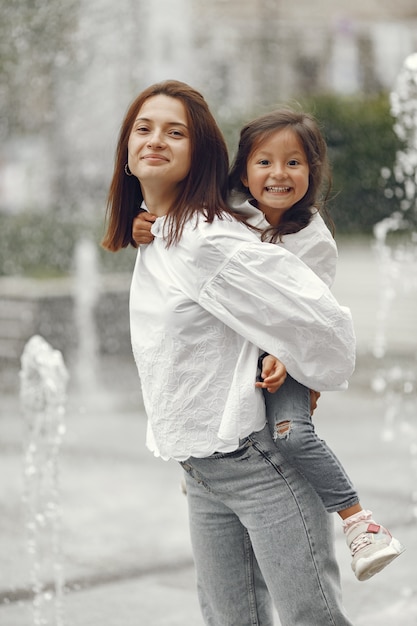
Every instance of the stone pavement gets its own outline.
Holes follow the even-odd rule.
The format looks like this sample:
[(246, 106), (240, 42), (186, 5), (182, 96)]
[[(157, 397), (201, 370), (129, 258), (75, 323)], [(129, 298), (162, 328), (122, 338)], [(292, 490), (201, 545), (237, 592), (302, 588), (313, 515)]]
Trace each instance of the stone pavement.
[[(102, 360), (98, 389), (88, 397), (82, 397), (70, 388), (66, 419), (67, 430), (60, 455), (60, 500), (62, 508), (61, 559), (67, 589), (63, 604), (65, 626), (203, 626), (195, 594), (192, 558), (188, 536), (186, 499), (179, 489), (181, 471), (177, 464), (156, 459), (144, 448), (145, 422), (134, 366), (130, 358)], [(341, 247), (338, 279), (334, 291), (341, 302), (352, 308), (358, 337), (358, 367), (347, 392), (323, 394), (315, 419), (317, 430), (340, 458), (360, 491), (362, 503), (405, 544), (407, 550), (391, 566), (366, 583), (359, 583), (353, 575), (339, 520), (335, 519), (336, 549), (340, 565), (345, 604), (355, 626), (415, 626), (417, 622), (417, 520), (413, 515), (412, 500), (416, 479), (415, 455), (417, 447), (415, 424), (398, 416), (392, 425), (384, 420), (386, 406), (394, 399), (371, 392), (371, 380), (380, 365), (370, 355), (378, 298), (378, 276), (370, 249), (362, 246)], [(29, 562), (25, 544), (22, 463), (24, 424), (20, 414), (18, 397), (3, 396), (0, 408), (0, 626), (34, 626), (29, 589)], [(415, 292), (396, 303), (388, 325), (392, 363), (404, 369), (414, 360), (417, 349), (413, 324), (417, 307)], [(417, 400), (415, 390), (406, 397), (409, 414), (416, 418)], [(45, 625), (58, 626), (54, 621), (44, 621)]]

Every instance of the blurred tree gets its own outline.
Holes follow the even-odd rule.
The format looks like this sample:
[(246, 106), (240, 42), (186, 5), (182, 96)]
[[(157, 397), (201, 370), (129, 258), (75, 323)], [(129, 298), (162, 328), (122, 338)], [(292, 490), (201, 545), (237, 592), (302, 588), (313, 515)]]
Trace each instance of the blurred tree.
[(318, 119), (322, 127), (328, 145), (333, 174), (333, 199), (330, 203), (331, 213), (339, 233), (371, 233), (375, 223), (390, 215), (396, 208), (384, 192), (385, 182), (381, 174), (383, 168), (392, 168), (400, 142), (393, 130), (394, 119), (391, 114), (388, 94), (382, 94), (378, 96), (366, 98), (362, 94), (355, 97), (344, 97), (329, 95), (313, 98), (304, 102), (304, 108), (311, 111)]
[(78, 0), (0, 0), (1, 19), (0, 24), (0, 107), (1, 112), (0, 125), (1, 138), (5, 139), (15, 134), (35, 133), (48, 127), (54, 120), (54, 80), (61, 67), (70, 61), (72, 52), (71, 36), (74, 31), (74, 21), (77, 15)]

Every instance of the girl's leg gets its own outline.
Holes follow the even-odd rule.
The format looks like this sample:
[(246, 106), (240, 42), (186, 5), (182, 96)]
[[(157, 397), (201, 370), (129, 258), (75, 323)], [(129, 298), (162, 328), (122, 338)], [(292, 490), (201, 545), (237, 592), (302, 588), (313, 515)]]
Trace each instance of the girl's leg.
[(310, 394), (308, 389), (288, 376), (285, 383), (274, 395), (264, 391), (268, 422), (277, 446), (286, 459), (298, 469), (308, 480), (322, 500), (328, 512), (337, 512), (343, 521), (343, 528), (352, 557), (352, 569), (359, 580), (366, 580), (387, 566), (405, 550), (397, 539), (393, 537), (388, 530), (374, 521), (371, 511), (364, 510), (359, 502), (358, 496), (347, 474), (335, 455), (316, 434), (310, 414)]
[[(269, 430), (266, 428), (248, 438), (248, 447), (230, 455), (214, 455), (206, 459), (191, 459), (183, 464), (196, 482), (188, 480), (191, 526), (199, 583), (205, 585), (203, 597), (212, 614), (222, 615), (222, 621), (206, 621), (216, 626), (233, 624), (270, 625), (272, 621), (252, 621), (248, 607), (252, 605), (246, 576), (248, 558), (242, 545), (245, 534), (242, 529), (247, 531), (261, 572), (279, 613), (282, 626), (347, 626), (351, 624), (342, 608), (338, 568), (335, 560), (331, 520), (311, 485), (281, 456), (270, 437)], [(224, 611), (228, 617), (232, 607), (238, 614), (236, 621), (226, 621)], [(259, 603), (258, 589), (264, 592), (259, 575), (254, 586)], [(265, 606), (263, 599), (259, 605)]]
[(287, 460), (291, 462), (309, 481), (322, 500), (328, 512), (339, 512), (346, 509), (351, 508), (351, 513), (361, 510), (358, 495), (351, 481), (340, 462), (329, 447), (316, 435), (310, 412), (310, 391), (288, 375), (286, 381), (276, 393), (272, 394), (264, 391), (267, 417), (273, 438), (278, 448)]

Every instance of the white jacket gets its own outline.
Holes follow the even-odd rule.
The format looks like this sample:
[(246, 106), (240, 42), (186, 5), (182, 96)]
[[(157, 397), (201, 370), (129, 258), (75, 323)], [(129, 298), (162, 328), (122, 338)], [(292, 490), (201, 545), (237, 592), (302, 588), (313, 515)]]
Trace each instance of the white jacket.
[(166, 217), (161, 217), (151, 226), (155, 238), (152, 244), (140, 248), (132, 278), (130, 308), (132, 346), (142, 385), (144, 403), (148, 418), (147, 446), (158, 456), (183, 460), (191, 456), (207, 457), (215, 451), (230, 452), (238, 446), (240, 439), (265, 426), (265, 410), (262, 392), (254, 387), (259, 349), (280, 357), (291, 376), (308, 387), (321, 391), (347, 387), (346, 379), (353, 373), (355, 358), (355, 341), (350, 311), (339, 305), (325, 284), (300, 260), (281, 246), (260, 242), (258, 237), (245, 226), (230, 218), (216, 219), (211, 225), (198, 217), (187, 223), (179, 244), (166, 248), (163, 233)]
[[(282, 237), (282, 241), (276, 244), (293, 253), (305, 263), (325, 282), (327, 286), (331, 287), (335, 279), (338, 254), (336, 242), (319, 213), (315, 212), (308, 226), (296, 233), (285, 235)], [(260, 210), (252, 205), (248, 200), (241, 204), (237, 204), (234, 208), (246, 216), (248, 223), (265, 231), (270, 225)]]

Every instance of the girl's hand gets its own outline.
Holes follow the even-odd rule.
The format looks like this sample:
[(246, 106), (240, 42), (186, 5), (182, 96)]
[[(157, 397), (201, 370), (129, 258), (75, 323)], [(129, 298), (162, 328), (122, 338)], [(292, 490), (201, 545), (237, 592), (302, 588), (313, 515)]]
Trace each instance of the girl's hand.
[(268, 392), (273, 393), (277, 391), (285, 381), (287, 374), (284, 364), (277, 358), (271, 355), (267, 355), (262, 361), (262, 370), (261, 375), (262, 381), (256, 382), (255, 387), (267, 389)]
[(138, 215), (134, 218), (132, 228), (132, 237), (138, 246), (142, 244), (147, 244), (153, 241), (154, 237), (150, 230), (153, 223), (156, 219), (156, 216), (142, 210)]
[(310, 389), (310, 413), (312, 416), (314, 412), (317, 407), (318, 399), (320, 398), (321, 394), (321, 393)]

